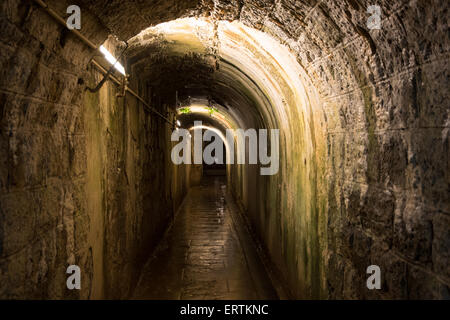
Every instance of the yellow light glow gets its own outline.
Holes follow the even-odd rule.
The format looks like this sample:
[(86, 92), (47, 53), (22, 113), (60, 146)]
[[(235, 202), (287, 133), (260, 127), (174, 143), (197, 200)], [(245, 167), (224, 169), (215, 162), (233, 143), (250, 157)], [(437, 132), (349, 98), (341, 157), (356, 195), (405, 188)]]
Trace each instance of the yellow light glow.
[(114, 56), (102, 45), (100, 47), (100, 52), (103, 53), (107, 61), (113, 65), (116, 69), (117, 70), (124, 75), (126, 75), (124, 67), (120, 64)]
[(217, 134), (219, 137), (223, 142), (226, 148), (226, 154), (229, 159), (230, 155), (230, 151), (228, 143), (226, 138), (221, 131), (215, 128), (208, 126), (202, 125), (198, 125), (190, 128), (189, 131), (201, 129), (210, 130)]
[(189, 107), (191, 112), (196, 113), (209, 113), (210, 111), (207, 107), (207, 106), (196, 105), (192, 105)]
[[(205, 105), (195, 104), (194, 104), (187, 107), (189, 108), (191, 113), (193, 113), (210, 114), (211, 117), (224, 124), (226, 128), (232, 128), (233, 126), (227, 120), (225, 116), (216, 111), (211, 114), (211, 111), (209, 107)], [(181, 109), (184, 109), (182, 108), (178, 108), (177, 111), (178, 114), (182, 114)]]

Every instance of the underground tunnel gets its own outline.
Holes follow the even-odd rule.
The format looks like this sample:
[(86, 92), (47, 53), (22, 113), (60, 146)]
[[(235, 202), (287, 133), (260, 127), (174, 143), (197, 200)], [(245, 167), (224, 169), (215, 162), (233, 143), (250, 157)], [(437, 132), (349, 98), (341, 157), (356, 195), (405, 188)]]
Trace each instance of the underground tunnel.
[[(450, 299), (450, 169), (449, 46), (448, 2), (435, 0), (207, 0), (125, 1), (5, 0), (0, 3), (0, 299)], [(208, 140), (224, 144), (213, 152), (213, 160), (173, 162), (174, 152), (183, 137), (194, 146), (179, 153), (192, 160), (199, 144), (206, 151)], [(70, 287), (68, 266), (80, 274), (78, 286)], [(369, 284), (373, 267), (380, 276), (373, 288)], [(79, 26), (68, 26), (79, 17)], [(195, 136), (203, 136), (196, 145)]]

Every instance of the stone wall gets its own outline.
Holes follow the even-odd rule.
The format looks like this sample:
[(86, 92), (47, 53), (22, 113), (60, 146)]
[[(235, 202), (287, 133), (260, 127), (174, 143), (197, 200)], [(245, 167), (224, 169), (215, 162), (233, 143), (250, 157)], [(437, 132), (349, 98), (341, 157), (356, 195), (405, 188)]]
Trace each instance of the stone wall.
[[(346, 7), (337, 2), (327, 10), (323, 5), (311, 17), (324, 45), (347, 34), (336, 46), (320, 53), (310, 62), (307, 57), (312, 51), (302, 50), (300, 55), (305, 55), (305, 67), (320, 92), (327, 124), (327, 157), (328, 231), (327, 279), (330, 298), (449, 298), (449, 231), (449, 160), (448, 101), (449, 61), (448, 7), (439, 1), (406, 1), (383, 5), (382, 29), (358, 33), (367, 16), (360, 13), (367, 7), (366, 3)], [(365, 286), (367, 264), (379, 265), (382, 271), (382, 290), (369, 291)], [(337, 23), (327, 34), (319, 30), (330, 30), (329, 24), (324, 24), (331, 19)]]
[[(161, 120), (153, 115), (143, 111), (142, 105), (128, 94), (125, 98), (115, 97), (119, 90), (109, 81), (96, 94), (85, 91), (86, 85), (93, 87), (104, 77), (88, 63), (95, 53), (59, 25), (45, 12), (28, 1), (4, 1), (0, 6), (0, 74), (0, 274), (0, 298), (83, 298), (127, 298), (137, 281), (140, 269), (169, 222), (187, 190), (184, 167), (173, 173), (167, 166), (167, 128)], [(92, 15), (83, 13), (83, 33), (99, 46), (106, 39), (108, 32)], [(71, 263), (80, 266), (82, 289), (70, 291), (66, 287), (66, 269)], [(68, 4), (55, 0), (49, 4), (63, 14)], [(172, 183), (180, 186), (174, 193), (171, 189)], [(110, 40), (110, 50), (114, 51), (114, 41)]]
[[(270, 182), (261, 192), (262, 198), (273, 198), (266, 201), (266, 208), (281, 206), (277, 213), (256, 219), (270, 221), (259, 233), (273, 256), (283, 254), (278, 265), (283, 270), (296, 297), (434, 299), (450, 298), (449, 257), (450, 248), (449, 199), (449, 109), (448, 105), (449, 61), (448, 5), (440, 1), (390, 1), (378, 2), (382, 10), (382, 30), (368, 30), (366, 9), (373, 2), (363, 1), (335, 1), (302, 3), (291, 1), (262, 2), (270, 9), (264, 14), (251, 3), (245, 3), (239, 15), (241, 21), (266, 31), (291, 48), (320, 97), (319, 105), (312, 104), (311, 126), (316, 129), (313, 134), (314, 158), (305, 160), (306, 167), (315, 168), (316, 173), (285, 189)], [(302, 171), (302, 158), (308, 141), (286, 146), (290, 176)], [(379, 265), (382, 273), (382, 290), (366, 290), (366, 267), (372, 264)], [(290, 214), (277, 199), (279, 192), (296, 195), (295, 214)], [(303, 207), (302, 194), (309, 183), (313, 185), (313, 196), (317, 201), (309, 208)], [(314, 263), (317, 244), (325, 269), (324, 275)], [(304, 120), (291, 115), (293, 126)], [(319, 130), (323, 124), (326, 132)], [(297, 128), (293, 134), (300, 134)]]

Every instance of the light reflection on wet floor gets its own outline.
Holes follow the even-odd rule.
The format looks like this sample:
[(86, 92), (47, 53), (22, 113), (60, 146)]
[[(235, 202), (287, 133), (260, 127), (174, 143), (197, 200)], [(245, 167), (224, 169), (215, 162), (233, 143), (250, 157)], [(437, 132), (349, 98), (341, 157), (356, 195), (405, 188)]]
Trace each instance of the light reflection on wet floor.
[(227, 196), (224, 177), (205, 177), (200, 186), (191, 189), (187, 198), (175, 219), (173, 226), (161, 243), (155, 257), (148, 261), (144, 268), (133, 298), (138, 299), (277, 299), (276, 294), (259, 259), (253, 243), (245, 228), (234, 204), (230, 203), (231, 197)]

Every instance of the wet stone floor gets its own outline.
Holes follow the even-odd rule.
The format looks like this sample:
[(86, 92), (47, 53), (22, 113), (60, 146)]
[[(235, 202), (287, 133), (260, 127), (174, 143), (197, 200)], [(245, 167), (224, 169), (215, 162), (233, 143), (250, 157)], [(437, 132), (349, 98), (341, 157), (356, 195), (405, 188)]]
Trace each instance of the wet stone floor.
[(225, 177), (215, 176), (204, 178), (200, 186), (192, 188), (176, 217), (173, 224), (155, 252), (144, 267), (133, 297), (135, 299), (278, 299), (276, 293), (259, 258), (255, 246), (231, 197), (226, 192)]

